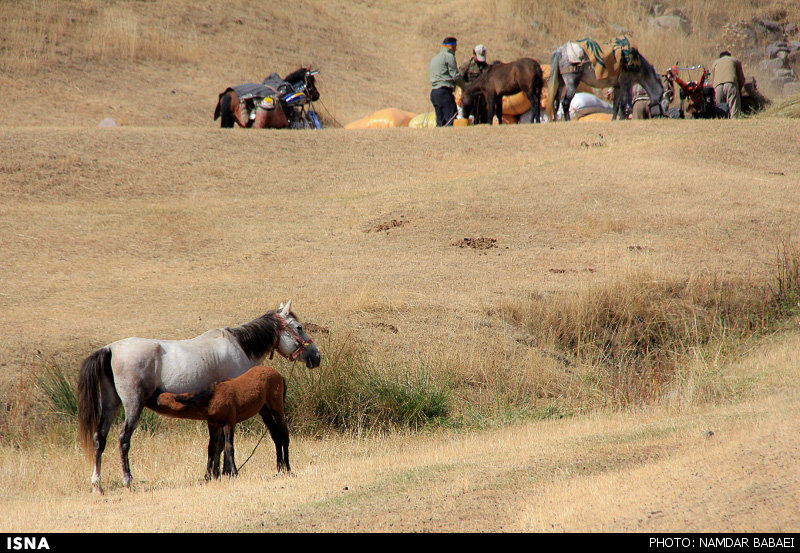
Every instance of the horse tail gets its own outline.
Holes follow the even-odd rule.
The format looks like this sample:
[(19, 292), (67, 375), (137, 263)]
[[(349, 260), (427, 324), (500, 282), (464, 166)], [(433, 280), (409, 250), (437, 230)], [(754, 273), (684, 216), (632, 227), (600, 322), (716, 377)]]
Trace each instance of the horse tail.
[(93, 435), (97, 428), (99, 413), (99, 397), (98, 386), (101, 375), (110, 371), (111, 367), (110, 363), (112, 354), (111, 349), (106, 346), (95, 351), (84, 360), (79, 370), (78, 383), (78, 405), (79, 433), (83, 447), (88, 450), (93, 447)]
[(552, 53), (551, 61), (550, 74), (548, 84), (548, 93), (546, 105), (546, 113), (549, 121), (554, 121), (554, 107), (556, 100), (556, 96), (558, 89), (560, 74), (559, 64), (560, 58), (559, 51), (557, 50)]

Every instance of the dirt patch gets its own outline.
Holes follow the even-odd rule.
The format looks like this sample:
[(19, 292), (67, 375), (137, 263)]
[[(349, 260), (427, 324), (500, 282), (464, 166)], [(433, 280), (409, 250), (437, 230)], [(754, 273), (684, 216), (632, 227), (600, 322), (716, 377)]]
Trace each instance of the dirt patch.
[(393, 219), (387, 222), (384, 222), (363, 231), (367, 233), (374, 232), (387, 232), (391, 229), (405, 226), (409, 222), (402, 215), (399, 219)]
[(329, 335), (331, 330), (327, 327), (323, 326), (310, 322), (304, 322), (303, 324), (304, 328), (308, 333), (313, 334)]
[(486, 237), (479, 237), (475, 238), (471, 237), (465, 237), (465, 238), (452, 242), (451, 245), (461, 248), (470, 248), (478, 250), (487, 250), (495, 248), (498, 248), (497, 239)]
[(395, 325), (388, 323), (382, 322), (378, 322), (371, 325), (381, 330), (385, 330), (394, 334), (397, 334), (399, 330)]
[(586, 149), (596, 147), (602, 147), (607, 145), (606, 140), (602, 133), (599, 133), (597, 139), (590, 142), (585, 140), (580, 142), (580, 147)]

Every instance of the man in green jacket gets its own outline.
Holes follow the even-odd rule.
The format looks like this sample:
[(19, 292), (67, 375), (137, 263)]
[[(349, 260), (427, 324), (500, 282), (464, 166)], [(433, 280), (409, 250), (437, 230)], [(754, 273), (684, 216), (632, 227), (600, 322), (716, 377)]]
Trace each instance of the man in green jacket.
[(741, 89), (745, 81), (741, 62), (727, 51), (720, 52), (720, 57), (712, 63), (710, 72), (715, 92), (716, 103), (726, 102), (728, 105), (730, 118), (738, 118), (741, 114)]
[(457, 109), (453, 92), (456, 85), (466, 89), (466, 84), (458, 70), (455, 57), (455, 52), (457, 48), (457, 40), (453, 37), (446, 37), (442, 43), (442, 49), (432, 59), (430, 65), (431, 92), (430, 96), (436, 115), (437, 127), (450, 126), (457, 113)]

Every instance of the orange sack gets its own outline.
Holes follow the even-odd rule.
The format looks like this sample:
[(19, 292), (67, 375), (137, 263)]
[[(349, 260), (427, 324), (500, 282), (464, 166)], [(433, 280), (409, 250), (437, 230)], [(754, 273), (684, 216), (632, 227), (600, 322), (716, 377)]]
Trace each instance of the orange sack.
[(380, 128), (407, 127), (409, 123), (417, 114), (394, 108), (389, 108), (377, 111), (370, 115), (347, 124), (344, 128), (349, 129)]

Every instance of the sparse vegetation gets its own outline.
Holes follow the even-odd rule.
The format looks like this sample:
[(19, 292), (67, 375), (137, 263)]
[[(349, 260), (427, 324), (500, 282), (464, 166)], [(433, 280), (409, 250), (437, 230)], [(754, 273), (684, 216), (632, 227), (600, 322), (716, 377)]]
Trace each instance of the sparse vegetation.
[[(797, 320), (800, 313), (796, 155), (797, 120), (790, 97), (762, 115), (735, 122), (686, 120), (349, 132), (329, 126), (319, 132), (221, 131), (211, 116), (218, 93), (228, 85), (286, 73), (304, 62), (318, 66), (324, 105), (343, 123), (388, 105), (419, 112), (430, 110), (427, 64), (444, 35), (459, 36), (461, 62), (473, 43), (485, 43), (491, 60), (531, 55), (547, 63), (551, 49), (569, 38), (613, 36), (626, 29), (656, 65), (709, 63), (726, 42), (725, 23), (762, 17), (800, 23), (800, 9), (778, 2), (587, 0), (566, 5), (538, 0), (425, 3), (422, 10), (401, 2), (294, 1), (291, 10), (272, 10), (249, 0), (225, 3), (107, 0), (49, 2), (10, 0), (0, 4), (0, 89), (11, 92), (0, 124), (0, 337), (0, 517), (10, 531), (198, 530), (306, 531), (310, 529), (525, 530), (787, 531), (797, 527), (797, 478), (791, 467), (797, 450)], [(323, 365), (313, 371), (278, 358), (270, 360), (287, 378), (296, 479), (273, 478), (274, 455), (266, 438), (239, 480), (201, 485), (208, 435), (202, 422), (169, 420), (146, 411), (133, 440), (135, 494), (121, 495), (116, 425), (110, 434), (103, 468), (109, 497), (88, 499), (90, 468), (76, 440), (73, 383), (82, 358), (104, 343), (132, 335), (179, 339), (248, 320), (290, 298), (323, 354)], [(692, 21), (694, 32), (653, 31), (647, 19), (654, 9), (682, 10)], [(237, 428), (237, 458), (249, 455), (264, 427), (257, 418)], [(121, 128), (96, 128), (103, 117), (113, 117)], [(142, 517), (158, 500), (163, 517)]]

